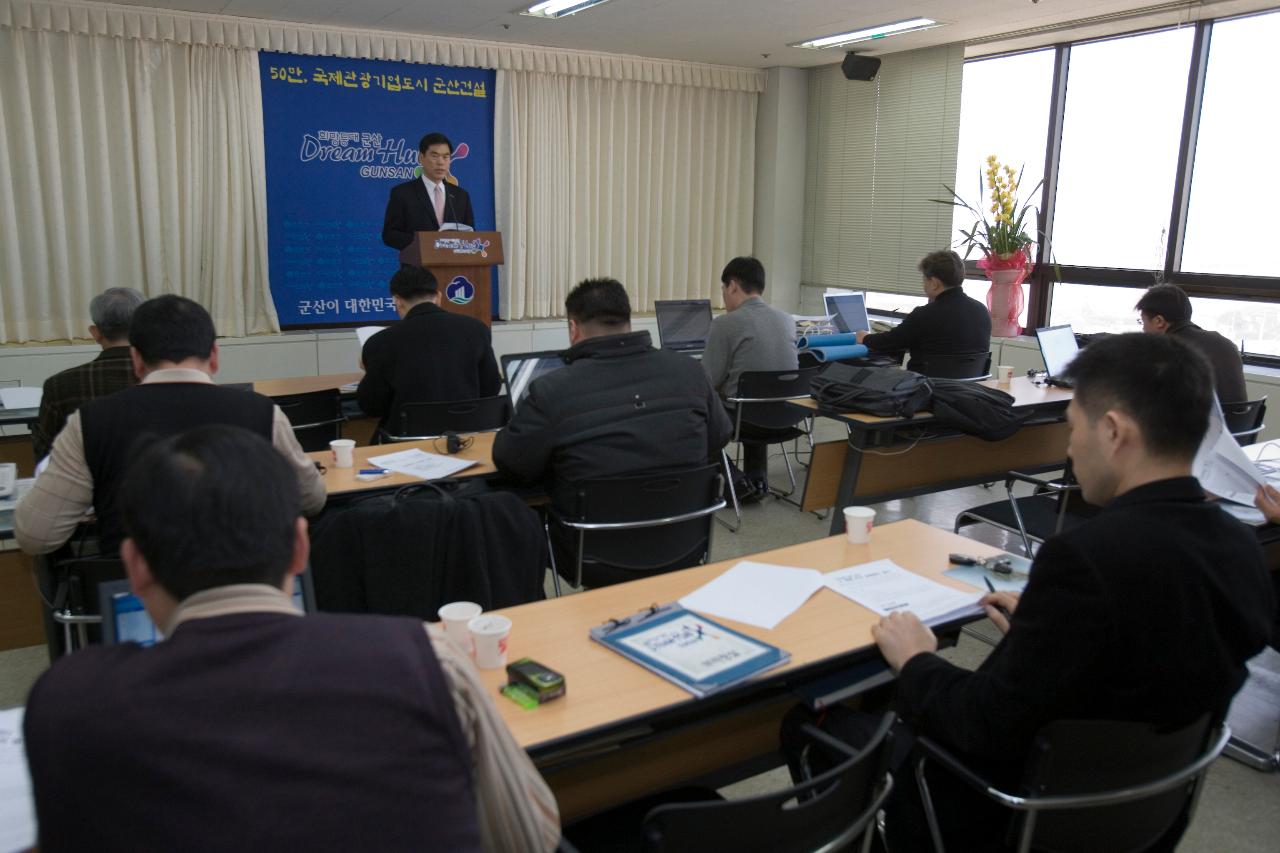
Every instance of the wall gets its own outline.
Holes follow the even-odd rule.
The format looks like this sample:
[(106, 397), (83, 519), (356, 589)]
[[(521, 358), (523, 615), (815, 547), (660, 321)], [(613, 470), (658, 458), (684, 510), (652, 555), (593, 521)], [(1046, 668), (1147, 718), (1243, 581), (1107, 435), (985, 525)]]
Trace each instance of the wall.
[(806, 163), (802, 154), (806, 149), (806, 123), (808, 71), (792, 68), (770, 68), (765, 93), (760, 96), (757, 119), (755, 175), (754, 252), (766, 268), (766, 300), (782, 310), (796, 314), (799, 308), (801, 272)]

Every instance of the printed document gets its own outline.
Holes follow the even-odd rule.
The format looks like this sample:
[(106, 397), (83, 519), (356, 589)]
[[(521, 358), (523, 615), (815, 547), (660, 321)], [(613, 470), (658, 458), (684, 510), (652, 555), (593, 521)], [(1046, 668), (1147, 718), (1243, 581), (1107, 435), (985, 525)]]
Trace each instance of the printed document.
[(33, 409), (40, 407), (43, 391), (43, 387), (5, 387), (0, 389), (0, 405), (9, 410)]
[(1253, 506), (1257, 490), (1264, 481), (1263, 476), (1226, 427), (1219, 405), (1215, 399), (1207, 431), (1194, 460), (1192, 474), (1198, 478), (1202, 487), (1208, 492), (1223, 499), (1249, 507)]
[(682, 598), (679, 603), (688, 610), (731, 619), (771, 630), (798, 609), (824, 585), (823, 575), (816, 570), (781, 566), (744, 561), (736, 564), (715, 579)]
[(27, 850), (36, 844), (36, 825), (31, 784), (28, 772), (22, 733), (23, 707), (0, 711), (0, 852)]
[(826, 585), (834, 591), (864, 606), (881, 616), (896, 612), (912, 612), (927, 624), (936, 624), (982, 612), (977, 603), (983, 594), (962, 592), (928, 579), (901, 567), (890, 560), (884, 559), (825, 574)]
[(666, 667), (692, 682), (705, 682), (724, 672), (741, 666), (754, 658), (767, 656), (774, 650), (770, 647), (729, 632), (693, 613), (685, 613), (652, 627), (621, 638), (618, 643), (633, 653)]
[(383, 455), (369, 457), (368, 462), (372, 465), (409, 476), (427, 480), (447, 477), (474, 465), (476, 461), (429, 453), (416, 449), (402, 451)]

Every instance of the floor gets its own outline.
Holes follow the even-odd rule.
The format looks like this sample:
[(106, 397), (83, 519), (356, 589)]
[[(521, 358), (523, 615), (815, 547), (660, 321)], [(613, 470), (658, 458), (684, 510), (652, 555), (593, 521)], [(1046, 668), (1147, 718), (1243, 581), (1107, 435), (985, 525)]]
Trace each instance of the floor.
[[(1213, 765), (1194, 821), (1179, 849), (1191, 852), (1275, 853), (1276, 828), (1280, 826), (1280, 773), (1262, 773), (1224, 757)], [(781, 501), (772, 499), (743, 508), (743, 527), (736, 535), (717, 525), (713, 539), (712, 560), (724, 560), (826, 536), (829, 522)], [(876, 524), (912, 517), (948, 530), (959, 510), (1003, 497), (1001, 484), (989, 488), (973, 487), (877, 505)], [(43, 646), (0, 652), (0, 709), (23, 703), (31, 685), (49, 663)], [(789, 784), (785, 770), (775, 770), (741, 782), (724, 790), (727, 796), (744, 796), (776, 790)], [(989, 651), (989, 647), (967, 636), (944, 654), (959, 665), (975, 668)], [(1000, 530), (972, 528), (974, 538), (1017, 552), (1019, 546)], [(775, 483), (786, 483), (780, 456), (771, 459), (771, 475)]]

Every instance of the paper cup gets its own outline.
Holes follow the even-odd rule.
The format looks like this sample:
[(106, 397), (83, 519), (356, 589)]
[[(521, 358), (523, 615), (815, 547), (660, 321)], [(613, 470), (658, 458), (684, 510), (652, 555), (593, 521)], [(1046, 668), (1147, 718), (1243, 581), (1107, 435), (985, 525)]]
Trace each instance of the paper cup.
[(997, 377), (998, 385), (1006, 387), (1010, 386), (1014, 370), (1014, 367), (1009, 365), (999, 365), (997, 368)]
[(506, 667), (508, 640), (512, 624), (509, 618), (495, 614), (485, 614), (473, 618), (468, 625), (475, 650), (475, 661), (478, 667), (484, 669), (492, 669)]
[(475, 652), (468, 624), (482, 613), (482, 608), (479, 604), (463, 601), (450, 603), (439, 608), (438, 615), (441, 621), (446, 638), (452, 642), (454, 646), (473, 658)]
[(330, 442), (330, 446), (333, 458), (334, 466), (338, 468), (350, 468), (354, 466), (354, 453), (355, 441), (350, 439), (338, 439)]
[(876, 512), (873, 508), (860, 506), (852, 506), (844, 509), (847, 541), (853, 544), (866, 544), (869, 540)]

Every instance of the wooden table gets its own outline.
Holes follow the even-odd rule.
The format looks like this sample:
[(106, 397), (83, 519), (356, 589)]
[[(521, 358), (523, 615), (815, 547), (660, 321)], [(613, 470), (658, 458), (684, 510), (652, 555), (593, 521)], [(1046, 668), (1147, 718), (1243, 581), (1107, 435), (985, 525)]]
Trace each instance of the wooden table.
[(254, 381), (253, 386), (254, 391), (269, 397), (279, 397), (335, 389), (341, 390), (343, 386), (359, 382), (363, 377), (363, 372), (347, 373)]
[[(354, 465), (351, 469), (334, 467), (332, 452), (328, 450), (312, 452), (307, 455), (327, 468), (323, 477), (327, 495), (332, 496), (391, 489), (424, 481), (402, 474), (392, 473), (382, 478), (369, 481), (357, 480), (357, 474), (362, 469), (376, 467), (368, 462), (370, 456), (378, 456), (411, 449), (419, 449), (425, 452), (446, 456), (444, 438), (358, 447), (354, 448)], [(472, 434), (464, 437), (473, 439), (471, 446), (453, 456), (459, 459), (471, 460), (478, 463), (455, 474), (450, 479), (494, 474), (497, 470), (492, 461), (493, 444), (496, 432)]]
[[(482, 676), (517, 741), (528, 750), (556, 793), (563, 819), (570, 821), (643, 794), (772, 755), (777, 749), (780, 716), (797, 703), (795, 689), (873, 662), (872, 669), (884, 667), (869, 632), (878, 619), (871, 611), (825, 588), (772, 631), (724, 619), (724, 624), (790, 652), (790, 663), (746, 684), (700, 700), (588, 638), (588, 629), (659, 603), (670, 603), (714, 578), (739, 561), (735, 559), (500, 611), (513, 620), (508, 659), (530, 657), (566, 676), (567, 696), (529, 711), (496, 694), (506, 679), (503, 670), (484, 670)], [(752, 555), (754, 561), (831, 571), (883, 557), (958, 589), (971, 589), (943, 576), (951, 551), (986, 556), (1000, 551), (912, 520), (876, 527), (868, 545), (849, 545), (842, 535)]]
[(822, 416), (843, 422), (849, 429), (848, 441), (823, 442), (815, 447), (801, 505), (806, 512), (833, 506), (830, 533), (843, 531), (842, 508), (857, 503), (872, 503), (1003, 479), (1006, 471), (1043, 472), (1064, 465), (1069, 431), (1064, 416), (1072, 395), (1071, 390), (1034, 384), (1028, 377), (1015, 377), (1009, 388), (1002, 388), (992, 379), (979, 384), (1012, 394), (1015, 409), (1031, 411), (1031, 417), (1009, 438), (991, 443), (953, 430), (930, 428), (934, 417), (931, 412), (919, 412), (913, 419), (889, 418), (827, 409), (811, 398), (795, 404)]

